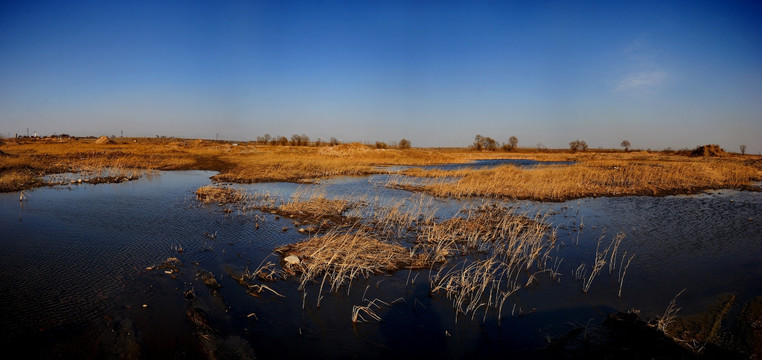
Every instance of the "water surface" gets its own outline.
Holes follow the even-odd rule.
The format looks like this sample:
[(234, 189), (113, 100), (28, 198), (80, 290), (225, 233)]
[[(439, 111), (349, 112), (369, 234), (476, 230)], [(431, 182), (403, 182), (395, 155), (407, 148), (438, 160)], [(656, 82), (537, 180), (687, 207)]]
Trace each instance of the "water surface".
[[(143, 355), (154, 358), (205, 358), (193, 324), (188, 320), (183, 292), (193, 288), (220, 339), (244, 339), (260, 358), (434, 356), (452, 358), (471, 356), (493, 357), (508, 354), (531, 357), (551, 337), (559, 336), (578, 324), (601, 321), (608, 313), (637, 308), (645, 318), (660, 316), (672, 298), (683, 289), (687, 289), (678, 301), (685, 313), (701, 312), (725, 294), (736, 294), (739, 307), (762, 292), (762, 217), (762, 196), (759, 192), (717, 191), (690, 196), (590, 198), (559, 203), (520, 202), (512, 204), (529, 213), (551, 212), (549, 219), (559, 236), (560, 283), (546, 277), (512, 297), (500, 322), (493, 312), (479, 313), (474, 320), (460, 316), (457, 321), (449, 300), (440, 294), (431, 294), (427, 270), (371, 276), (336, 294), (324, 292), (318, 308), (319, 284), (312, 284), (300, 293), (294, 279), (268, 284), (286, 298), (266, 293), (254, 298), (230, 277), (267, 261), (280, 261), (271, 251), (277, 246), (308, 239), (297, 231), (290, 220), (256, 212), (224, 211), (230, 206), (202, 205), (195, 200), (194, 189), (210, 183), (211, 171), (166, 172), (133, 182), (36, 189), (27, 193), (27, 201), (19, 202), (18, 194), (0, 194), (0, 222), (3, 234), (0, 244), (0, 312), (3, 321), (0, 336), (7, 347), (35, 357), (68, 356), (88, 359), (104, 353), (115, 323), (129, 319), (134, 325)], [(480, 204), (481, 199), (439, 199), (381, 186), (389, 175), (367, 177), (342, 177), (310, 185), (283, 183), (235, 185), (252, 193), (268, 193), (286, 198), (305, 185), (333, 197), (376, 199), (386, 203), (421, 195), (442, 219), (454, 214), (465, 204)], [(601, 272), (586, 294), (572, 273), (582, 263), (591, 264), (599, 239), (606, 243), (618, 232), (626, 234), (618, 254), (635, 254), (619, 299), (616, 273)], [(353, 325), (350, 320), (352, 306), (377, 298), (390, 304), (376, 311), (384, 320)], [(146, 268), (160, 263), (173, 256), (183, 262), (174, 276)], [(196, 275), (210, 271), (222, 285), (218, 294), (211, 294)]]

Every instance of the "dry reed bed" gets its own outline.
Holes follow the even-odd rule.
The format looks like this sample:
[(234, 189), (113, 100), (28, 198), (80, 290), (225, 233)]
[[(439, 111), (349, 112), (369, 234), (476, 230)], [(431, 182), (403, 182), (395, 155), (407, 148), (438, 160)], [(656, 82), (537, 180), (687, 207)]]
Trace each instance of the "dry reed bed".
[[(504, 303), (512, 294), (536, 280), (539, 273), (549, 272), (552, 278), (557, 278), (557, 269), (552, 269), (548, 264), (559, 264), (550, 254), (555, 248), (555, 231), (545, 224), (545, 218), (539, 214), (533, 218), (516, 214), (515, 209), (492, 204), (473, 208), (465, 208), (453, 217), (443, 221), (436, 221), (432, 208), (418, 197), (413, 197), (404, 204), (394, 202), (385, 206), (378, 205), (374, 208), (387, 211), (372, 211), (375, 217), (356, 222), (351, 229), (332, 230), (325, 234), (275, 249), (284, 257), (284, 270), (291, 274), (298, 274), (301, 290), (314, 281), (319, 284), (318, 306), (324, 287), (335, 293), (345, 285), (349, 293), (353, 279), (379, 273), (407, 269), (433, 268), (439, 263), (438, 270), (430, 278), (432, 293), (442, 293), (453, 302), (457, 314), (469, 314), (473, 317), (478, 310), (494, 311), (501, 315)], [(407, 234), (412, 243), (409, 247), (396, 243), (400, 239), (392, 234)], [(460, 256), (461, 261), (450, 265), (449, 260)]]
[(343, 144), (338, 146), (313, 148), (299, 147), (280, 147), (258, 146), (258, 153), (240, 154), (220, 157), (225, 161), (235, 165), (213, 178), (217, 181), (247, 183), (280, 181), (310, 183), (322, 178), (338, 176), (358, 176), (382, 173), (387, 172), (379, 166), (394, 165), (423, 165), (469, 161), (479, 155), (467, 152), (443, 152), (418, 149), (404, 150), (373, 149), (361, 144)]
[(373, 274), (393, 271), (405, 268), (424, 268), (428, 265), (421, 256), (413, 253), (402, 246), (378, 240), (372, 234), (368, 234), (362, 231), (354, 232), (344, 232), (332, 231), (324, 235), (313, 237), (306, 241), (280, 247), (274, 250), (285, 257), (294, 256), (300, 260), (294, 265), (286, 265), (286, 270), (300, 273), (300, 289), (304, 289), (309, 282), (322, 277), (321, 292), (324, 284), (329, 284), (331, 292), (337, 292), (345, 283), (350, 289), (352, 280), (360, 276), (367, 277)]
[(166, 170), (182, 170), (191, 169), (220, 171), (215, 180), (243, 183), (271, 181), (311, 182), (319, 178), (342, 175), (364, 175), (383, 172), (378, 166), (391, 165), (421, 165), (469, 161), (478, 158), (493, 157), (497, 154), (480, 154), (466, 151), (410, 149), (406, 150), (374, 149), (362, 144), (345, 144), (329, 147), (299, 147), (242, 144), (238, 146), (225, 142), (198, 140), (139, 138), (119, 138), (99, 145), (95, 139), (14, 139), (6, 140), (0, 144), (0, 191), (12, 191), (42, 185), (41, 176), (69, 172), (94, 171), (107, 168)]
[(248, 198), (246, 194), (236, 189), (210, 185), (199, 187), (196, 191), (196, 196), (197, 200), (206, 203), (216, 203), (221, 204), (239, 202), (246, 200)]
[(412, 184), (396, 179), (389, 182), (387, 186), (423, 192), (442, 197), (478, 197), (524, 199), (552, 201), (563, 201), (571, 199), (594, 196), (663, 195), (682, 193), (693, 193), (700, 190), (726, 188), (751, 189), (750, 182), (762, 180), (762, 166), (758, 163), (721, 159), (683, 159), (643, 161), (605, 160), (589, 160), (571, 165), (555, 165), (524, 168), (508, 165), (488, 169), (436, 170), (409, 169), (403, 173), (408, 176), (433, 178), (456, 177), (456, 181), (433, 181), (427, 184)]
[(556, 231), (546, 226), (543, 215), (538, 214), (535, 219), (515, 215), (513, 209), (494, 206), (483, 206), (469, 212), (467, 217), (448, 220), (441, 224), (433, 225), (435, 231), (425, 233), (426, 242), (435, 244), (435, 256), (455, 250), (467, 253), (474, 251), (483, 255), (475, 257), (467, 257), (455, 264), (443, 266), (429, 278), (433, 293), (443, 292), (452, 302), (452, 306), (456, 311), (456, 322), (460, 314), (474, 318), (480, 309), (485, 319), (489, 311), (495, 311), (499, 322), (503, 312), (503, 307), (508, 298), (517, 291), (532, 284), (540, 273), (549, 273), (551, 279), (557, 279), (559, 274), (554, 266), (559, 264), (558, 259), (551, 255), (556, 247)]

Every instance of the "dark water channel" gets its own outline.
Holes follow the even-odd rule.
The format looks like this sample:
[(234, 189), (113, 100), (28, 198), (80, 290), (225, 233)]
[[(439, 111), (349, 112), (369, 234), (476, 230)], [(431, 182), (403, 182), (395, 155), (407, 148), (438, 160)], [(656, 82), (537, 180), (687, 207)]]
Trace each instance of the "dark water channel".
[[(22, 203), (18, 193), (0, 194), (0, 338), (8, 352), (24, 354), (23, 358), (99, 358), (121, 353), (152, 358), (207, 358), (196, 327), (187, 317), (188, 303), (183, 294), (192, 288), (197, 296), (193, 305), (206, 311), (220, 354), (245, 354), (249, 346), (258, 358), (269, 358), (507, 357), (531, 357), (551, 339), (559, 336), (578, 326), (598, 322), (614, 311), (638, 309), (642, 318), (659, 317), (678, 292), (687, 289), (677, 300), (683, 314), (700, 313), (726, 295), (736, 295), (736, 309), (762, 292), (762, 198), (761, 192), (717, 191), (692, 196), (591, 198), (558, 203), (519, 202), (517, 206), (528, 213), (551, 212), (549, 220), (559, 233), (560, 283), (540, 275), (536, 283), (512, 296), (500, 322), (491, 312), (484, 320), (480, 311), (474, 320), (460, 315), (457, 322), (450, 301), (442, 295), (430, 295), (429, 271), (402, 271), (358, 281), (336, 294), (325, 291), (317, 308), (319, 284), (308, 286), (304, 294), (293, 279), (267, 284), (285, 297), (266, 292), (254, 298), (230, 276), (258, 266), (265, 259), (279, 264), (280, 258), (271, 254), (274, 247), (307, 239), (286, 219), (256, 212), (223, 211), (227, 206), (198, 204), (193, 193), (198, 187), (209, 184), (210, 171), (169, 172), (126, 183), (43, 188), (28, 192)], [(591, 264), (599, 237), (607, 244), (618, 231), (625, 234), (619, 253), (635, 254), (618, 298), (617, 275), (602, 271), (585, 294), (573, 272), (583, 262)], [(381, 186), (387, 175), (336, 178), (312, 185), (331, 196), (361, 196), (391, 201), (418, 195)], [(350, 320), (353, 305), (377, 298), (389, 303), (375, 312), (384, 320), (353, 324)], [(248, 191), (287, 197), (301, 186), (294, 183), (240, 185)], [(467, 203), (478, 204), (480, 199), (454, 200), (432, 199), (430, 203), (445, 218)], [(200, 281), (200, 273), (211, 272), (221, 286), (215, 295)], [(172, 275), (153, 267), (174, 256), (182, 263)]]

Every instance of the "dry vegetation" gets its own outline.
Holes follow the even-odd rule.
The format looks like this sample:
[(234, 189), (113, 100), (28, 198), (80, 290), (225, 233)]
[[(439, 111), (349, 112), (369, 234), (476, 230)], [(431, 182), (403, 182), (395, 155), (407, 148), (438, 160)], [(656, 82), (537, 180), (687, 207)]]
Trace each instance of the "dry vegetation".
[[(442, 197), (466, 197), (470, 196), (559, 201), (592, 196), (663, 195), (694, 192), (706, 189), (733, 188), (750, 188), (750, 182), (762, 180), (762, 160), (755, 158), (728, 156), (724, 157), (694, 157), (647, 153), (609, 153), (605, 154), (536, 154), (532, 156), (521, 156), (543, 160), (577, 161), (570, 165), (549, 165), (523, 168), (509, 165), (486, 169), (437, 170), (407, 169), (403, 174), (416, 178), (429, 178), (433, 180), (423, 184), (416, 180), (395, 179), (387, 185), (394, 187), (425, 192)], [(455, 179), (447, 181), (438, 180), (444, 178)]]
[[(283, 146), (240, 144), (219, 141), (174, 139), (132, 138), (119, 138), (98, 143), (97, 139), (46, 138), (42, 139), (6, 139), (0, 146), (0, 191), (15, 191), (45, 184), (41, 178), (46, 175), (69, 172), (100, 172), (106, 168), (119, 173), (139, 169), (162, 170), (186, 170), (191, 169), (220, 171), (214, 180), (242, 183), (277, 181), (302, 182), (312, 182), (320, 178), (341, 175), (363, 175), (384, 172), (377, 167), (385, 165), (419, 165), (468, 161), (482, 155), (466, 151), (440, 151), (416, 149), (376, 149), (360, 144), (343, 144), (332, 146)], [(497, 154), (485, 154), (492, 157)]]
[[(271, 288), (262, 283), (297, 276), (302, 291), (311, 283), (319, 284), (317, 300), (319, 307), (323, 291), (336, 292), (345, 287), (349, 293), (353, 281), (358, 278), (366, 278), (373, 274), (409, 269), (434, 269), (430, 279), (432, 294), (441, 293), (452, 300), (456, 313), (474, 317), (478, 311), (495, 312), (501, 316), (505, 302), (517, 291), (532, 284), (542, 272), (552, 279), (557, 280), (559, 259), (550, 256), (555, 248), (555, 230), (548, 226), (543, 213), (532, 216), (517, 213), (515, 208), (493, 203), (465, 207), (451, 217), (443, 220), (435, 217), (436, 209), (421, 196), (414, 195), (406, 199), (382, 203), (377, 199), (369, 202), (366, 198), (326, 199), (321, 191), (310, 192), (300, 189), (287, 201), (270, 199), (268, 207), (254, 206), (259, 209), (280, 214), (291, 214), (296, 222), (319, 221), (322, 217), (341, 218), (320, 227), (320, 233), (300, 242), (286, 245), (274, 250), (282, 256), (282, 270), (269, 262), (236, 278), (254, 295)], [(263, 196), (245, 195), (243, 198), (255, 204)]]
[(243, 183), (276, 181), (311, 182), (321, 178), (345, 175), (363, 175), (386, 172), (384, 165), (424, 165), (465, 162), (476, 159), (515, 157), (549, 161), (574, 161), (574, 165), (559, 165), (525, 168), (506, 166), (488, 169), (437, 170), (407, 169), (403, 174), (409, 177), (434, 179), (427, 183), (399, 180), (388, 185), (448, 197), (478, 196), (558, 201), (589, 196), (655, 195), (690, 193), (704, 189), (731, 188), (747, 188), (752, 181), (762, 180), (762, 159), (757, 156), (729, 155), (714, 147), (701, 147), (695, 155), (690, 153), (589, 151), (585, 152), (554, 151), (530, 152), (520, 148), (510, 152), (481, 152), (465, 149), (378, 149), (362, 144), (341, 144), (333, 146), (283, 146), (240, 144), (219, 141), (139, 138), (99, 139), (6, 139), (0, 150), (0, 191), (16, 191), (45, 184), (43, 175), (76, 171), (92, 178), (103, 176), (103, 170), (108, 169), (108, 177), (134, 178), (135, 169), (168, 170), (191, 169), (215, 170), (221, 172), (213, 178), (217, 181)]

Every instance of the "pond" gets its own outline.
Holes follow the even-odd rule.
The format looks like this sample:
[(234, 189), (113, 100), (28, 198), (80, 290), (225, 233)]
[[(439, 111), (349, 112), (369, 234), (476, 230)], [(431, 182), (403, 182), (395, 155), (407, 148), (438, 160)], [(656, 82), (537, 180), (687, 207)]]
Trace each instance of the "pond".
[[(205, 358), (209, 351), (238, 358), (254, 354), (257, 358), (432, 357), (535, 357), (550, 339), (557, 338), (578, 327), (600, 322), (611, 313), (636, 309), (646, 319), (661, 316), (672, 299), (686, 288), (676, 301), (683, 314), (701, 313), (728, 296), (736, 296), (730, 315), (738, 315), (743, 305), (762, 293), (762, 196), (759, 192), (715, 191), (689, 196), (589, 198), (560, 203), (520, 202), (510, 204), (523, 214), (549, 214), (545, 219), (557, 233), (557, 279), (542, 275), (509, 298), (499, 320), (494, 311), (478, 311), (475, 316), (456, 316), (451, 300), (431, 290), (431, 270), (399, 271), (358, 280), (335, 293), (319, 289), (321, 284), (310, 284), (301, 292), (294, 278), (266, 284), (271, 289), (253, 297), (232, 278), (267, 261), (280, 264), (280, 256), (271, 254), (276, 247), (308, 239), (310, 235), (297, 232), (292, 220), (272, 214), (196, 202), (194, 190), (210, 183), (211, 171), (177, 171), (145, 176), (140, 180), (121, 183), (42, 188), (27, 192), (23, 202), (17, 193), (0, 194), (0, 222), (3, 236), (0, 242), (0, 336), (7, 350), (36, 358), (63, 357), (83, 358), (106, 357), (115, 353), (156, 358)], [(268, 193), (285, 199), (306, 187), (333, 197), (372, 199), (383, 202), (420, 197), (443, 219), (452, 216), (465, 205), (483, 203), (481, 199), (439, 199), (381, 186), (389, 175), (342, 177), (310, 185), (283, 183), (234, 185), (251, 193)], [(605, 248), (619, 232), (624, 235), (616, 258), (632, 258), (620, 290), (619, 271), (606, 268), (592, 281), (587, 293), (575, 273), (582, 263), (593, 264), (599, 241)], [(353, 323), (351, 318), (353, 307), (379, 298), (375, 313), (383, 320)], [(202, 280), (210, 274), (221, 287), (213, 291)], [(172, 269), (158, 267), (170, 257), (179, 261)], [(203, 311), (205, 328), (193, 319), (194, 311)], [(722, 326), (734, 327), (732, 320)]]

